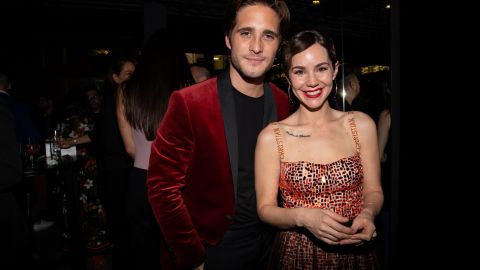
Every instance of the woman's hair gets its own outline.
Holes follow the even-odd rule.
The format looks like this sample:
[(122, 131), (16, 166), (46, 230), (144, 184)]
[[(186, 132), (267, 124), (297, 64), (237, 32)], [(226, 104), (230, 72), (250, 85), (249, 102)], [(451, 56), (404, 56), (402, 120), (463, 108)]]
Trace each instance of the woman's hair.
[(283, 56), (284, 61), (283, 65), (285, 73), (288, 74), (289, 69), (290, 71), (293, 56), (297, 54), (302, 52), (307, 49), (311, 46), (317, 43), (326, 49), (328, 53), (329, 58), (333, 66), (337, 63), (336, 52), (333, 41), (324, 34), (322, 34), (316, 30), (304, 30), (292, 36), (285, 44), (283, 50)]
[(126, 81), (122, 90), (125, 109), (125, 116), (130, 125), (135, 129), (143, 131), (148, 141), (155, 139), (156, 130), (166, 110), (168, 104), (168, 100), (172, 92), (195, 83), (190, 71), (189, 64), (185, 54), (174, 40), (174, 34), (165, 29), (161, 29), (154, 33), (144, 47), (141, 53), (140, 63), (130, 80)]
[(259, 5), (264, 5), (273, 9), (278, 15), (280, 19), (280, 34), (282, 38), (286, 38), (287, 36), (290, 24), (290, 13), (287, 4), (282, 0), (231, 0), (227, 8), (227, 12), (225, 14), (225, 28), (224, 30), (226, 35), (230, 36), (232, 29), (236, 26), (237, 12), (244, 7), (248, 6)]

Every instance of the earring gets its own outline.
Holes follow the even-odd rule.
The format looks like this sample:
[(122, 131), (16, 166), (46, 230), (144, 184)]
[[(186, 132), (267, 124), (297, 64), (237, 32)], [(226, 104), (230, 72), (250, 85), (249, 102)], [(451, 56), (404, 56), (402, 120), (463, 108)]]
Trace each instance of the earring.
[(333, 101), (336, 102), (338, 93), (338, 82), (337, 84), (335, 80), (333, 80), (333, 82), (335, 85), (335, 94), (333, 96)]
[(294, 101), (292, 100), (290, 92), (291, 92), (291, 84), (289, 84), (287, 91), (289, 102), (292, 106), (294, 103)]
[(339, 95), (338, 94), (338, 84), (334, 79), (335, 87), (335, 96)]
[(285, 74), (282, 74), (281, 77), (283, 77), (287, 80), (288, 84), (288, 87), (287, 92), (290, 105), (293, 105), (294, 103), (294, 102), (291, 97), (291, 84), (288, 78)]

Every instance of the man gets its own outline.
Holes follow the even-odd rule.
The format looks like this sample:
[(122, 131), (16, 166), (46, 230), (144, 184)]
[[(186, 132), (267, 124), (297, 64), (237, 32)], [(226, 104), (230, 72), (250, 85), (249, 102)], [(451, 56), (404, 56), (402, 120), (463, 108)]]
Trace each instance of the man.
[(288, 99), (285, 93), (272, 84), (264, 82), (266, 72), (270, 69), (289, 21), (290, 14), (284, 0), (236, 0), (227, 14), (225, 38), (226, 45), (231, 51), (231, 62), (227, 71), (206, 81), (175, 92), (171, 96), (167, 112), (157, 132), (156, 138), (152, 145), (147, 183), (149, 200), (167, 244), (162, 255), (162, 263), (165, 269), (181, 268), (210, 269), (265, 269), (272, 238), (271, 232), (259, 220), (256, 211), (253, 165), (257, 134), (268, 123), (286, 118), (289, 110)]
[(0, 269), (18, 269), (25, 266), (27, 255), (27, 243), (28, 229), (26, 219), (13, 192), (15, 188), (22, 180), (22, 175), (20, 147), (15, 134), (15, 123), (14, 116), (11, 110), (10, 98), (6, 90), (11, 86), (8, 78), (4, 73), (0, 73), (0, 128), (2, 131), (0, 133), (0, 163)]
[(101, 109), (102, 101), (102, 97), (100, 94), (98, 89), (94, 86), (87, 86), (85, 90), (85, 94), (87, 101), (88, 109), (91, 114), (99, 114)]
[(191, 72), (194, 79), (196, 83), (198, 83), (206, 80), (210, 78), (211, 76), (211, 74), (209, 70), (205, 67), (199, 64), (192, 64), (190, 67)]

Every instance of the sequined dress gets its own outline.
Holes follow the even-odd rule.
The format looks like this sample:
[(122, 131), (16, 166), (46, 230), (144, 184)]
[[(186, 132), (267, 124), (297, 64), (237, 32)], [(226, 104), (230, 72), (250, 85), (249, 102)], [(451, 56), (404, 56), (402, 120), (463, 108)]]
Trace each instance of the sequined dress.
[[(357, 148), (356, 154), (327, 164), (319, 164), (305, 161), (289, 162), (283, 160), (284, 151), (279, 128), (275, 129), (277, 144), (281, 159), (281, 167), (279, 187), (284, 208), (294, 208), (303, 207), (328, 209), (353, 220), (359, 214), (363, 207), (362, 188), (363, 172), (359, 150), (359, 146), (354, 120), (350, 118), (350, 125)], [(377, 261), (375, 254), (372, 250), (371, 245), (353, 246), (331, 246), (316, 238), (308, 230), (302, 228), (278, 232), (269, 269), (376, 269)]]

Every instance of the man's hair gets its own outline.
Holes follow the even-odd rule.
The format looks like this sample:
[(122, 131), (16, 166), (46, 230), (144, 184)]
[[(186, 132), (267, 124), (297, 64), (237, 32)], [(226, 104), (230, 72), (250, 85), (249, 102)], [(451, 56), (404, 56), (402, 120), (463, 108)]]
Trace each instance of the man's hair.
[(359, 79), (357, 75), (353, 72), (349, 72), (343, 79), (343, 85), (344, 85), (346, 90), (349, 91), (353, 90), (352, 88), (352, 84), (354, 84), (358, 85), (359, 83)]
[(248, 6), (259, 5), (263, 5), (272, 8), (276, 12), (280, 19), (280, 34), (283, 39), (287, 37), (290, 24), (290, 12), (287, 5), (284, 0), (231, 0), (227, 9), (225, 20), (225, 34), (230, 36), (232, 30), (236, 24), (236, 16), (238, 11), (244, 7)]

